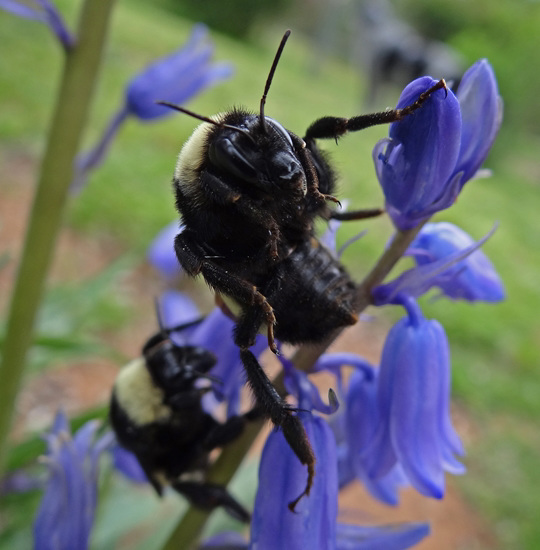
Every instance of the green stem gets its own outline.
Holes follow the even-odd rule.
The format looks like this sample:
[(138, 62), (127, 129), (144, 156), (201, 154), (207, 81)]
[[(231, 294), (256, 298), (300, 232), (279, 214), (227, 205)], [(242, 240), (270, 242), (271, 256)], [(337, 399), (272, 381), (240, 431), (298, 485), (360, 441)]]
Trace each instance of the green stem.
[[(208, 481), (225, 485), (230, 482), (259, 433), (263, 425), (262, 420), (248, 424), (241, 437), (223, 451), (211, 468), (207, 476)], [(212, 511), (198, 509), (192, 506), (188, 510), (180, 520), (162, 550), (195, 550), (205, 525)]]
[[(359, 286), (358, 292), (360, 299), (358, 314), (370, 305), (370, 297), (372, 289), (383, 281), (401, 257), (420, 230), (423, 224), (409, 230), (397, 232), (392, 242)], [(224, 448), (218, 459), (211, 467), (207, 476), (208, 480), (225, 485), (231, 480), (260, 431), (263, 424), (259, 422), (249, 425), (242, 437)], [(175, 550), (180, 549), (195, 550), (211, 512), (190, 507), (181, 519), (170, 536), (162, 550)], [(316, 345), (304, 346), (300, 347), (293, 356), (292, 360), (298, 370), (309, 371), (318, 359), (338, 336), (341, 330), (330, 338)], [(283, 376), (281, 372), (272, 383), (280, 393), (284, 392)]]
[(85, 125), (100, 63), (112, 6), (114, 0), (85, 0), (80, 14), (76, 45), (67, 52), (60, 86), (30, 217), (23, 250), (10, 306), (0, 373), (0, 473), (3, 468), (6, 454), (6, 447), (17, 396), (21, 383), (27, 351), (31, 344), (36, 316), (42, 298), (47, 274), (50, 266), (70, 184), (73, 178), (73, 166)]

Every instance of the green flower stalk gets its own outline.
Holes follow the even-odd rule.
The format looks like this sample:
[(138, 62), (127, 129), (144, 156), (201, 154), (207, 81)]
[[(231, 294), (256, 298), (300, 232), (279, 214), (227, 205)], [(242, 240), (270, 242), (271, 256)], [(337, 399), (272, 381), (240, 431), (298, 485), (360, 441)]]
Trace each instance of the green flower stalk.
[(5, 460), (5, 449), (16, 399), (22, 378), (26, 355), (32, 341), (34, 325), (60, 226), (70, 183), (73, 178), (74, 159), (78, 150), (88, 114), (103, 50), (108, 24), (114, 0), (86, 0), (81, 10), (75, 45), (66, 52), (64, 69), (33, 204), (10, 308), (0, 373), (0, 470)]

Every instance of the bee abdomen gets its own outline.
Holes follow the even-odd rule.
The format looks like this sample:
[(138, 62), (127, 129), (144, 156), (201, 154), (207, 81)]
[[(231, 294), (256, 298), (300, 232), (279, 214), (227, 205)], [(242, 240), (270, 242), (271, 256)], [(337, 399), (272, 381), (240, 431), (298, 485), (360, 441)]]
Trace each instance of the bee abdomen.
[(319, 341), (338, 329), (356, 323), (357, 319), (355, 312), (356, 286), (346, 271), (333, 254), (314, 239), (299, 246), (279, 267), (279, 274), (284, 284), (271, 302), (277, 319), (275, 331), (277, 337), (292, 343)]

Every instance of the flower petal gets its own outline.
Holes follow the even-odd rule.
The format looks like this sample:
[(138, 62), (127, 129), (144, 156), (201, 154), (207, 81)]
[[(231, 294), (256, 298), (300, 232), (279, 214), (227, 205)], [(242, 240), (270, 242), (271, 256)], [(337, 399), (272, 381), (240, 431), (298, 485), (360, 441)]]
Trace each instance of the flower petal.
[[(432, 94), (422, 107), (402, 120), (391, 125), (388, 139), (378, 143), (374, 150), (374, 156), (376, 171), (386, 199), (386, 203), (395, 224), (401, 229), (406, 229), (415, 225), (425, 216), (425, 211), (445, 194), (446, 186), (454, 170), (459, 153), (461, 129), (461, 118), (458, 100), (451, 91), (439, 90)], [(437, 82), (428, 77), (423, 77), (414, 81), (405, 88), (396, 107), (401, 108), (413, 104), (419, 96)]]
[[(391, 438), (399, 461), (412, 485), (423, 494), (441, 499), (444, 493), (444, 478), (439, 438), (439, 380), (440, 371), (436, 361), (437, 353), (436, 342), (432, 335), (431, 326), (426, 324), (418, 327), (411, 326), (407, 317), (398, 322), (390, 332), (387, 340), (389, 348), (396, 346), (395, 340), (400, 340), (402, 349), (405, 354), (398, 365), (393, 368), (393, 389), (391, 399), (390, 424)], [(385, 369), (388, 360), (383, 351), (380, 370)]]
[(462, 136), (459, 157), (456, 167), (456, 171), (464, 171), (463, 183), (472, 178), (485, 160), (499, 130), (502, 120), (502, 101), (499, 95), (497, 83), (493, 69), (486, 59), (482, 59), (469, 68), (464, 75), (458, 87), (457, 94), (461, 109), (462, 117)]
[(412, 546), (418, 543), (430, 533), (430, 529), (429, 524), (421, 523), (406, 523), (401, 524), (371, 527), (365, 527), (353, 525), (338, 524), (338, 535), (337, 550), (403, 550)]
[(290, 448), (281, 431), (274, 431), (269, 436), (262, 454), (259, 473), (259, 485), (256, 498), (251, 531), (251, 550), (271, 550), (279, 548), (290, 550), (303, 550), (307, 548), (315, 548), (319, 550), (334, 550), (336, 538), (337, 498), (338, 487), (336, 447), (333, 434), (324, 420), (306, 413), (301, 414), (307, 434), (317, 458), (317, 473), (309, 496), (304, 496), (296, 506), (296, 513), (291, 513), (287, 505), (305, 490), (306, 470)]
[(151, 64), (131, 81), (126, 92), (126, 105), (130, 112), (141, 119), (148, 120), (164, 116), (172, 112), (169, 108), (155, 102), (160, 101), (166, 101), (171, 103), (182, 104), (217, 81), (229, 77), (232, 73), (231, 67), (226, 64), (211, 64), (210, 60), (213, 54), (213, 45), (208, 38), (208, 33), (205, 26), (200, 24), (195, 26), (186, 45), (172, 54)]

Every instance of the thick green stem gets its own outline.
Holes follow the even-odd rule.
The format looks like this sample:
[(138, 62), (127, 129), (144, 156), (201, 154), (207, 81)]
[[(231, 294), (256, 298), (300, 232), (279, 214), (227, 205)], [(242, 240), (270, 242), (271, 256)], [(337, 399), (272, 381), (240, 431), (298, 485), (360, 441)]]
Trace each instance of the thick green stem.
[[(423, 224), (409, 230), (397, 232), (392, 242), (359, 286), (360, 303), (358, 314), (371, 304), (370, 297), (372, 289), (383, 281), (403, 254), (420, 230)], [(226, 485), (232, 478), (258, 434), (262, 427), (262, 423), (252, 423), (244, 433), (240, 439), (229, 445), (224, 449), (218, 459), (212, 466), (208, 475), (209, 480)], [(174, 550), (181, 549), (192, 550), (196, 549), (206, 522), (210, 516), (210, 512), (198, 510), (192, 506), (180, 520), (162, 550)], [(298, 349), (291, 360), (297, 368), (308, 372), (318, 359), (337, 337), (340, 333), (336, 333), (333, 337), (326, 340), (317, 345), (303, 346)], [(283, 376), (281, 372), (273, 382), (280, 393), (284, 392)]]
[(51, 262), (61, 222), (69, 186), (72, 180), (74, 160), (80, 144), (87, 117), (99, 67), (112, 7), (114, 0), (86, 0), (81, 11), (75, 47), (67, 51), (63, 73), (45, 152), (42, 162), (38, 184), (30, 216), (22, 255), (11, 301), (0, 373), (0, 471), (3, 467), (6, 453), (6, 446), (17, 395), (21, 384), (26, 355), (32, 341), (36, 316), (42, 297), (46, 278)]
[[(225, 485), (229, 483), (258, 435), (263, 425), (262, 421), (249, 423), (242, 436), (224, 450), (213, 465), (207, 477), (208, 481)], [(196, 548), (202, 532), (211, 512), (191, 507), (181, 518), (162, 550), (176, 550), (180, 549), (191, 550)]]

